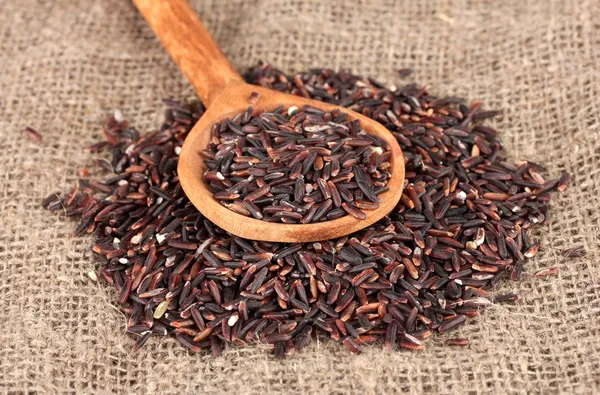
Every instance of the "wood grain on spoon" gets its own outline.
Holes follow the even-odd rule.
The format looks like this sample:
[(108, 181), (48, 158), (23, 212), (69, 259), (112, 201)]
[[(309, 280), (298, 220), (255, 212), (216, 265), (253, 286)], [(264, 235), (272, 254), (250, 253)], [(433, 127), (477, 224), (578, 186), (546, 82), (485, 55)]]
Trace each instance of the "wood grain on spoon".
[[(134, 0), (135, 4), (194, 88), (207, 109), (186, 139), (181, 152), (178, 167), (179, 179), (188, 198), (205, 217), (223, 229), (237, 236), (257, 240), (285, 242), (301, 242), (325, 240), (353, 233), (374, 223), (389, 213), (397, 204), (401, 196), (404, 180), (404, 159), (399, 145), (388, 129), (374, 120), (350, 110), (330, 104), (278, 92), (246, 83), (230, 63), (190, 6), (185, 0)], [(226, 118), (232, 118), (252, 106), (256, 113), (272, 110), (281, 105), (287, 108), (293, 106), (301, 108), (307, 105), (328, 111), (338, 108), (352, 120), (359, 120), (362, 129), (385, 140), (391, 152), (390, 164), (392, 176), (387, 185), (390, 190), (379, 195), (382, 201), (378, 209), (366, 212), (366, 219), (360, 220), (348, 215), (334, 220), (311, 224), (293, 224), (271, 223), (247, 217), (234, 213), (214, 199), (203, 178), (206, 167), (201, 153), (211, 139), (211, 127)], [(250, 105), (249, 98), (254, 91), (260, 95), (258, 101)]]

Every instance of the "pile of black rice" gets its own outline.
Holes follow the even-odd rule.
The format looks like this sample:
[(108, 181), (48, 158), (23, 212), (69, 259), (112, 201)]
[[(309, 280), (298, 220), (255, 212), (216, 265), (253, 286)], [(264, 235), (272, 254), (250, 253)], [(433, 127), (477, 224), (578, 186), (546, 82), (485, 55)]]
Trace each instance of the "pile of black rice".
[[(226, 342), (244, 346), (255, 341), (273, 344), (277, 358), (306, 346), (315, 330), (359, 353), (364, 344), (383, 343), (387, 348), (424, 349), (423, 341), (433, 333), (456, 329), (493, 302), (518, 300), (518, 294), (490, 294), (490, 289), (505, 278), (519, 281), (526, 259), (536, 255), (539, 245), (528, 236), (531, 226), (546, 221), (551, 192), (566, 189), (568, 174), (546, 181), (543, 167), (530, 161), (506, 162), (496, 131), (483, 122), (500, 113), (483, 110), (480, 102), (469, 104), (455, 97), (440, 98), (430, 95), (426, 88), (412, 84), (392, 91), (372, 79), (320, 68), (288, 76), (263, 62), (245, 74), (248, 82), (288, 93), (336, 104), (359, 112), (385, 125), (399, 141), (406, 160), (406, 184), (400, 204), (384, 219), (358, 233), (337, 239), (300, 244), (269, 243), (243, 239), (227, 233), (205, 219), (185, 196), (177, 176), (178, 155), (185, 137), (204, 112), (202, 104), (165, 101), (170, 107), (159, 131), (141, 135), (117, 114), (111, 117), (103, 131), (106, 140), (85, 149), (90, 152), (109, 151), (113, 159), (97, 159), (99, 166), (112, 173), (101, 181), (82, 178), (78, 186), (66, 195), (52, 194), (44, 200), (43, 207), (80, 219), (74, 235), (93, 234), (100, 269), (89, 273), (93, 280), (99, 276), (115, 288), (120, 308), (128, 315), (128, 331), (137, 337), (136, 350), (153, 335), (172, 335), (192, 351), (210, 350), (217, 356)], [(468, 339), (447, 339), (448, 344), (467, 345)]]

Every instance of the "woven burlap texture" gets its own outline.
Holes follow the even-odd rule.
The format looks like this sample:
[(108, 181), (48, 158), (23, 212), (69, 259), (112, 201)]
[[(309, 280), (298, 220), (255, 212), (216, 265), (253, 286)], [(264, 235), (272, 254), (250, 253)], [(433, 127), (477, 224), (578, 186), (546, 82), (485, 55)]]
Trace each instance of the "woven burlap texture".
[[(88, 238), (71, 238), (74, 222), (41, 210), (39, 200), (53, 191), (64, 191), (76, 184), (78, 168), (94, 168), (94, 155), (82, 153), (82, 148), (101, 139), (101, 123), (116, 108), (141, 130), (157, 128), (162, 117), (161, 97), (192, 99), (194, 93), (129, 0), (57, 1), (14, 0), (0, 2), (0, 237), (0, 393), (185, 393), (189, 392), (238, 393), (491, 393), (592, 393), (600, 391), (600, 24), (600, 2), (592, 0), (436, 1), (211, 0), (195, 1), (194, 6), (236, 67), (242, 71), (262, 59), (289, 73), (314, 66), (341, 67), (396, 85), (412, 80), (429, 85), (433, 93), (483, 100), (487, 108), (505, 110), (495, 123), (512, 158), (528, 159), (546, 165), (550, 176), (558, 177), (563, 170), (571, 173), (573, 182), (568, 192), (554, 196), (548, 221), (536, 233), (543, 243), (539, 256), (528, 262), (521, 283), (504, 282), (499, 289), (521, 294), (519, 302), (495, 306), (457, 332), (429, 339), (425, 352), (387, 352), (375, 345), (358, 357), (331, 341), (317, 339), (312, 346), (281, 361), (274, 360), (265, 347), (227, 348), (222, 358), (191, 354), (172, 339), (151, 339), (140, 352), (131, 353), (132, 338), (124, 333), (125, 319), (115, 306), (115, 292), (103, 282), (93, 283), (86, 274), (96, 266)], [(582, 259), (565, 259), (558, 251), (582, 243), (589, 253)], [(442, 345), (448, 337), (468, 337), (472, 343), (464, 349)], [(40, 145), (25, 139), (22, 129), (28, 124), (44, 136)], [(541, 278), (533, 276), (538, 269), (559, 266), (558, 276)], [(394, 73), (400, 67), (412, 67), (416, 72), (404, 81)]]

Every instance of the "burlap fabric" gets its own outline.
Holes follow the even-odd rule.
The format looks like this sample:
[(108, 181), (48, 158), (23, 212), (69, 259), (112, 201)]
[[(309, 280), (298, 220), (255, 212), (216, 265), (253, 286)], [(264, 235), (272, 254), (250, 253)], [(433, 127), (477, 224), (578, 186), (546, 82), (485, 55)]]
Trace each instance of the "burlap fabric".
[[(70, 238), (74, 223), (41, 210), (38, 201), (52, 191), (69, 189), (76, 181), (78, 168), (93, 167), (93, 158), (81, 149), (101, 138), (99, 125), (115, 107), (143, 131), (159, 126), (163, 97), (194, 98), (192, 90), (131, 4), (125, 0), (83, 1), (7, 0), (0, 2), (0, 170), (0, 393), (174, 393), (189, 392), (272, 393), (276, 392), (313, 393), (597, 393), (600, 389), (600, 83), (600, 3), (596, 1), (339, 1), (306, 0), (268, 1), (197, 0), (194, 5), (234, 64), (242, 70), (264, 58), (287, 72), (315, 66), (344, 67), (398, 86), (395, 67), (410, 67), (417, 71), (409, 79), (432, 85), (431, 92), (482, 99), (489, 108), (505, 110), (496, 124), (511, 155), (545, 164), (551, 176), (567, 170), (574, 177), (571, 188), (553, 199), (549, 221), (538, 231), (543, 247), (538, 257), (528, 263), (521, 283), (505, 282), (500, 289), (523, 295), (519, 302), (494, 306), (457, 333), (473, 341), (467, 348), (451, 348), (442, 344), (447, 337), (433, 336), (424, 352), (386, 352), (376, 345), (357, 357), (331, 341), (317, 340), (306, 350), (278, 362), (262, 347), (228, 348), (221, 358), (192, 355), (173, 340), (152, 339), (138, 354), (129, 352), (134, 341), (124, 333), (125, 319), (114, 306), (114, 291), (101, 282), (93, 283), (86, 274), (95, 267), (89, 238)], [(563, 259), (557, 252), (575, 244), (583, 244), (589, 253), (582, 259)], [(26, 124), (39, 130), (44, 139), (39, 145), (25, 139), (22, 129)], [(537, 269), (559, 266), (558, 277), (534, 278)]]

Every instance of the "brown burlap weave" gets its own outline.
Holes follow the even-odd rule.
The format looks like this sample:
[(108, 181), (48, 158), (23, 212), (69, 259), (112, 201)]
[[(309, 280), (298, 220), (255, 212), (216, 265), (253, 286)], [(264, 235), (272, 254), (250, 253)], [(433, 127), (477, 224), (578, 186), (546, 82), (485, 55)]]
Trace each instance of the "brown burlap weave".
[[(93, 155), (83, 153), (81, 148), (101, 139), (100, 124), (113, 109), (118, 108), (142, 131), (159, 126), (163, 97), (194, 98), (192, 90), (128, 0), (68, 1), (7, 0), (0, 2), (0, 318), (0, 393), (172, 393), (191, 392), (272, 393), (276, 392), (313, 393), (599, 393), (600, 384), (600, 1), (439, 1), (197, 0), (194, 5), (234, 64), (241, 70), (263, 59), (288, 72), (313, 66), (344, 67), (395, 85), (401, 84), (393, 69), (407, 66), (417, 71), (409, 79), (431, 85), (431, 92), (483, 100), (488, 108), (505, 110), (495, 123), (511, 156), (545, 164), (553, 177), (569, 171), (574, 181), (566, 193), (554, 196), (549, 219), (537, 232), (542, 242), (541, 253), (527, 264), (521, 283), (503, 282), (501, 290), (517, 292), (523, 297), (515, 303), (495, 306), (450, 337), (468, 337), (473, 343), (464, 349), (442, 345), (447, 336), (433, 336), (424, 352), (387, 352), (376, 345), (357, 357), (333, 342), (317, 340), (307, 349), (278, 362), (263, 347), (228, 348), (221, 358), (193, 355), (171, 339), (152, 339), (141, 351), (131, 354), (132, 339), (124, 333), (125, 319), (114, 306), (113, 290), (101, 282), (93, 283), (86, 274), (95, 267), (89, 238), (70, 238), (74, 223), (39, 209), (39, 200), (50, 192), (68, 189), (76, 183), (78, 168), (93, 167)], [(582, 243), (589, 253), (583, 259), (560, 258), (559, 250)], [(39, 130), (44, 139), (40, 145), (25, 139), (22, 129), (26, 124)], [(535, 270), (553, 266), (561, 268), (557, 277), (534, 278)]]

